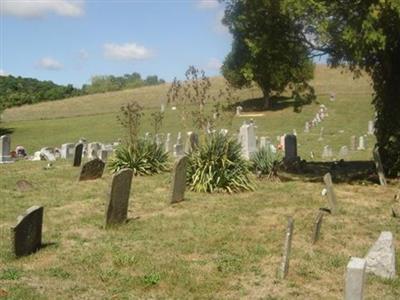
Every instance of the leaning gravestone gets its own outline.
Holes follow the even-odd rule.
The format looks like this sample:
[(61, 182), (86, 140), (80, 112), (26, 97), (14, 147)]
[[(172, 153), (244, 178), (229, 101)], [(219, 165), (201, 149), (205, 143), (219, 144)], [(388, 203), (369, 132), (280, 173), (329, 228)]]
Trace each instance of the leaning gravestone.
[(367, 272), (372, 273), (378, 276), (389, 279), (396, 277), (396, 264), (395, 245), (393, 236), (392, 232), (386, 231), (381, 233), (378, 239), (368, 252), (365, 258), (367, 263)]
[(364, 298), (363, 293), (364, 295), (364, 286), (366, 275), (366, 260), (361, 258), (351, 257), (351, 258), (347, 266), (345, 282), (345, 295), (344, 300), (363, 300)]
[(187, 158), (186, 156), (182, 156), (176, 160), (173, 170), (172, 189), (171, 199), (170, 203), (175, 203), (184, 200), (184, 194), (186, 186), (186, 172)]
[(312, 240), (312, 244), (314, 244), (318, 241), (320, 234), (321, 227), (323, 219), (324, 213), (323, 211), (319, 211), (317, 216), (314, 222), (314, 226)]
[(330, 173), (328, 173), (324, 175), (323, 179), (326, 186), (328, 200), (332, 214), (335, 214), (337, 211), (337, 202), (336, 195), (333, 188), (332, 178)]
[(95, 180), (96, 179), (101, 178), (104, 170), (105, 164), (101, 159), (97, 158), (96, 158), (84, 164), (82, 167), (79, 179), (79, 181), (91, 180)]
[(380, 156), (378, 147), (377, 147), (373, 150), (373, 154), (374, 160), (379, 178), (380, 182), (380, 186), (381, 184), (382, 186), (387, 184), (386, 179), (384, 173), (383, 167)]
[(74, 155), (73, 160), (73, 166), (75, 167), (79, 167), (81, 165), (83, 149), (83, 143), (78, 143), (75, 147)]
[(286, 278), (289, 268), (289, 263), (291, 248), (292, 239), (293, 235), (294, 222), (292, 217), (288, 217), (288, 223), (285, 235), (285, 240), (284, 244), (282, 261), (280, 267), (278, 271), (278, 276), (281, 280), (282, 279)]
[(18, 257), (31, 254), (35, 252), (41, 248), (42, 244), (42, 236), (43, 214), (44, 209), (40, 206), (33, 206), (27, 210), (24, 214), (19, 216), (17, 220), (17, 224), (11, 228), (12, 234), (13, 253)]
[(127, 219), (128, 207), (129, 202), (129, 198), (133, 173), (132, 169), (125, 168), (119, 171), (113, 175), (111, 187), (110, 199), (107, 206), (106, 217), (106, 226), (120, 224), (124, 223)]

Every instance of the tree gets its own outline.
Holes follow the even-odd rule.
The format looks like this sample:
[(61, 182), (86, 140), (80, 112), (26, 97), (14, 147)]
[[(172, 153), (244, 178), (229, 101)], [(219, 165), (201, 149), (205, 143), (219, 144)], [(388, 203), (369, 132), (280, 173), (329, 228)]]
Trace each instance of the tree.
[(233, 42), (231, 51), (226, 57), (222, 67), (222, 72), (225, 78), (234, 86), (239, 88), (250, 85), (252, 82), (256, 82), (263, 92), (266, 108), (270, 108), (272, 92), (281, 93), (289, 86), (297, 95), (305, 90), (311, 92), (307, 83), (313, 76), (314, 65), (311, 58), (312, 54), (309, 48), (297, 38), (301, 34), (302, 24), (297, 24), (285, 10), (284, 1), (268, 0), (226, 0), (226, 8), (223, 23), (228, 26), (233, 36)]

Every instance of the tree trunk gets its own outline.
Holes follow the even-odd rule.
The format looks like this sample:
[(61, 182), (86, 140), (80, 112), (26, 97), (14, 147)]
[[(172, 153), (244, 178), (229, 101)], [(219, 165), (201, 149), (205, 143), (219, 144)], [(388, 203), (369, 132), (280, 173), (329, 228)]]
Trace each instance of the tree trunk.
[(271, 102), (271, 98), (270, 91), (263, 90), (264, 107), (264, 109), (268, 110), (269, 109), (270, 109), (272, 104)]
[(392, 52), (389, 59), (379, 69), (374, 71), (373, 75), (375, 84), (375, 97), (374, 102), (377, 113), (376, 127), (377, 143), (381, 157), (385, 172), (390, 177), (394, 177), (399, 176), (400, 172), (400, 46), (396, 51)]

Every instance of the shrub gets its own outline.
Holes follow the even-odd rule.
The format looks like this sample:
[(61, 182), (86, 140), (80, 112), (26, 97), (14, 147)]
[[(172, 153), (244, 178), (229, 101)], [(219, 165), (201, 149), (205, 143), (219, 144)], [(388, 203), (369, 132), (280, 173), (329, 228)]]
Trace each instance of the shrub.
[(263, 147), (253, 154), (251, 158), (251, 167), (258, 177), (267, 177), (268, 179), (272, 179), (277, 177), (277, 171), (281, 162), (282, 158), (278, 153), (274, 153), (269, 146)]
[(242, 157), (240, 144), (235, 140), (227, 136), (220, 133), (215, 133), (205, 136), (205, 142), (200, 144), (198, 148), (188, 154), (187, 183), (191, 190), (198, 192), (204, 192), (225, 191), (230, 193), (235, 192), (254, 190), (248, 177), (249, 171), (249, 163)]
[(168, 170), (168, 153), (164, 151), (163, 147), (157, 144), (153, 141), (142, 139), (138, 139), (134, 144), (122, 145), (118, 148), (116, 150), (114, 158), (110, 162), (109, 168), (114, 172), (124, 168), (129, 168), (133, 170), (134, 175), (151, 175), (157, 173), (163, 172)]

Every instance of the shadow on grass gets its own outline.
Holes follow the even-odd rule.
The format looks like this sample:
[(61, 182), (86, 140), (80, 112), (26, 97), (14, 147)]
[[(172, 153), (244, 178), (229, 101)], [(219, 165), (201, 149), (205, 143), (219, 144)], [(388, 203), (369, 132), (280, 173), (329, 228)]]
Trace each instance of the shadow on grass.
[(7, 134), (10, 134), (14, 132), (14, 128), (4, 128), (0, 127), (0, 136)]
[[(244, 100), (241, 101), (234, 104), (235, 107), (239, 105), (243, 107), (243, 112), (266, 111), (277, 111), (285, 109), (291, 107), (296, 108), (296, 103), (293, 98), (289, 97), (281, 96), (275, 96), (271, 97), (271, 104), (269, 108), (265, 108), (265, 102), (264, 98), (255, 98)], [(307, 104), (302, 104), (305, 105)]]
[(350, 184), (363, 182), (368, 183), (375, 183), (379, 184), (379, 178), (376, 172), (374, 162), (370, 161), (350, 161), (328, 162), (311, 162), (301, 161), (301, 162), (289, 168), (286, 168), (280, 176), (282, 180), (301, 180), (313, 182), (323, 182), (323, 177), (326, 173), (330, 172), (334, 183), (346, 183)]

